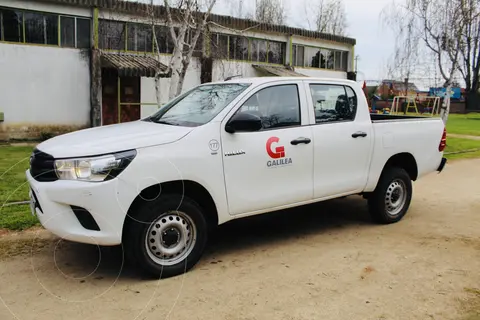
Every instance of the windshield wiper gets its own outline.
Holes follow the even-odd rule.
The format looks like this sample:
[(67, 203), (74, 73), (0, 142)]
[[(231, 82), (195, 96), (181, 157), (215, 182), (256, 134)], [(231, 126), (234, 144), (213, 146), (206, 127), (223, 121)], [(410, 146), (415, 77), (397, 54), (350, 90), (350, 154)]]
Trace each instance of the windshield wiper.
[(176, 126), (177, 126), (181, 125), (177, 123), (174, 123), (162, 120), (157, 120), (159, 121), (153, 121), (154, 123), (161, 124)]

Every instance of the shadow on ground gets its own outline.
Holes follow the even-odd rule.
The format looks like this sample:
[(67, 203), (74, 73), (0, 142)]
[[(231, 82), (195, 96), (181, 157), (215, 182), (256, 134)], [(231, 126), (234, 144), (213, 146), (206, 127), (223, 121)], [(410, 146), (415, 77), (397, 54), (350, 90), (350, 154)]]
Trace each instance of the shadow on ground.
[[(330, 232), (353, 225), (360, 226), (367, 226), (371, 224), (365, 200), (360, 197), (349, 197), (267, 214), (232, 221), (221, 226), (212, 233), (207, 249), (199, 265), (205, 267), (205, 261), (212, 258), (221, 259), (223, 255), (240, 250), (254, 249), (260, 246), (266, 246), (273, 243), (281, 245), (282, 242), (292, 241), (309, 235)], [(123, 260), (123, 250), (122, 246), (110, 247), (100, 247), (58, 240), (47, 248), (43, 248), (39, 255), (53, 255), (55, 260), (45, 259), (43, 263), (56, 263), (58, 268), (68, 277), (82, 278), (90, 275), (96, 279), (115, 279), (121, 270), (121, 278), (140, 279), (145, 279), (135, 267)]]

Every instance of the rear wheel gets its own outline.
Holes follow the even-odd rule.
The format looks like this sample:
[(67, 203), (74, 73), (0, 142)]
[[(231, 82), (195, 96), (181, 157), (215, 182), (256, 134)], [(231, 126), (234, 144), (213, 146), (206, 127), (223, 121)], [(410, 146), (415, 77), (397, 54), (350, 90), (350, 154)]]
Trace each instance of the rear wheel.
[(152, 201), (146, 202), (139, 207), (135, 217), (131, 218), (125, 239), (124, 246), (126, 250), (127, 258), (136, 264), (148, 274), (154, 277), (165, 278), (183, 274), (192, 268), (201, 259), (207, 240), (207, 224), (201, 209), (196, 202), (188, 198), (177, 195), (163, 195)]
[(369, 209), (373, 219), (379, 223), (388, 224), (397, 222), (401, 220), (407, 212), (410, 205), (412, 194), (412, 184), (411, 179), (407, 172), (404, 169), (396, 167), (390, 167), (383, 172), (376, 189), (368, 198)]

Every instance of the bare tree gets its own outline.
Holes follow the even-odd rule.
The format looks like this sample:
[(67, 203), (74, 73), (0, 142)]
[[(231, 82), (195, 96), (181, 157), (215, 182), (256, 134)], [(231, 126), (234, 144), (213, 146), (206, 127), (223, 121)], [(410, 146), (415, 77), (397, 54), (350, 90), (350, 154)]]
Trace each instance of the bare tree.
[[(448, 119), (450, 100), (450, 92), (456, 75), (460, 73), (463, 77), (467, 86), (467, 90), (477, 92), (479, 87), (478, 80), (478, 73), (480, 68), (479, 41), (480, 29), (478, 0), (404, 0), (402, 4), (392, 3), (399, 18), (392, 26), (397, 28), (395, 37), (401, 40), (396, 42), (396, 51), (405, 56), (409, 56), (413, 59), (417, 58), (420, 51), (407, 53), (409, 45), (405, 46), (405, 39), (418, 39), (417, 43), (421, 44), (434, 55), (437, 65), (436, 67), (440, 74), (447, 92), (441, 111), (441, 115), (445, 123)], [(408, 64), (413, 61), (409, 59)]]
[(266, 23), (275, 24), (284, 24), (286, 17), (285, 8), (283, 4), (282, 0), (257, 0), (256, 5), (255, 16), (255, 20)]
[[(344, 3), (343, 0), (322, 0), (308, 1), (305, 2), (305, 12), (307, 17), (310, 16), (310, 12), (313, 12), (315, 16), (314, 21), (314, 26), (317, 31), (337, 35), (345, 35), (347, 26), (347, 22)], [(312, 27), (309, 20), (308, 22), (311, 29)]]
[[(200, 37), (205, 30), (208, 18), (217, 0), (162, 0), (166, 11), (166, 24), (169, 30), (169, 35), (173, 43), (173, 52), (168, 66), (168, 70), (159, 72), (155, 76), (155, 86), (157, 99), (157, 103), (160, 105), (161, 98), (160, 79), (166, 75), (170, 75), (169, 100), (179, 95), (182, 91), (185, 77), (198, 41)], [(152, 23), (152, 29), (156, 53), (160, 60), (160, 48), (156, 34), (156, 23), (159, 18), (155, 16), (155, 8), (154, 1), (151, 0), (149, 12)]]
[(382, 14), (383, 19), (382, 19), (384, 27), (391, 28), (395, 37), (395, 49), (391, 59), (388, 64), (388, 75), (392, 78), (405, 80), (406, 84), (405, 87), (405, 95), (408, 95), (408, 82), (411, 77), (416, 71), (419, 65), (421, 36), (416, 30), (416, 26), (415, 21), (416, 17), (408, 14), (400, 14), (395, 3), (390, 6), (383, 9)]

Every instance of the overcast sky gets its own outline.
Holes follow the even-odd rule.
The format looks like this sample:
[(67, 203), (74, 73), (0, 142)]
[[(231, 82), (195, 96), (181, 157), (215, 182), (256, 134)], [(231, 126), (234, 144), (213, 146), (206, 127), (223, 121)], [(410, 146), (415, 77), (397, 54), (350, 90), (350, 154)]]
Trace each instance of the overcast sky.
[[(392, 0), (343, 0), (346, 11), (348, 28), (347, 29), (347, 36), (357, 39), (356, 51), (355, 54), (359, 56), (358, 67), (358, 80), (377, 80), (388, 76), (386, 65), (394, 49), (394, 39), (390, 30), (383, 26), (380, 14), (384, 7), (391, 4)], [(304, 1), (308, 1), (310, 6), (315, 5), (315, 0), (283, 0), (284, 5), (287, 13), (287, 24), (297, 27), (305, 28), (309, 28), (309, 21), (313, 22), (314, 17), (306, 15)], [(233, 7), (235, 11), (238, 6), (239, 0), (219, 0), (214, 12), (221, 14), (231, 14)], [(244, 11), (253, 11), (255, 4), (255, 0), (243, 0)]]

